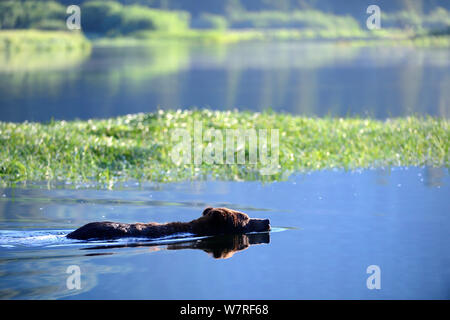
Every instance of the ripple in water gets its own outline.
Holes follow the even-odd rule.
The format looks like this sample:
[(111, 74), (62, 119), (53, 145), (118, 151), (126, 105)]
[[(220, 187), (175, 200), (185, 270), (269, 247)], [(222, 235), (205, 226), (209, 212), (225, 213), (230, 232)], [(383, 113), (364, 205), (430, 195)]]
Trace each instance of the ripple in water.
[[(150, 239), (146, 238), (123, 238), (111, 240), (77, 240), (68, 238), (65, 236), (74, 230), (27, 230), (23, 231), (13, 230), (0, 230), (0, 248), (7, 248), (30, 247), (52, 247), (80, 245), (86, 246), (87, 245), (112, 245), (143, 242), (149, 242), (161, 244), (182, 241), (189, 241), (207, 238), (209, 236), (195, 236), (194, 234), (186, 233), (177, 234), (159, 238), (154, 238)], [(271, 232), (281, 232), (290, 228), (272, 227)]]

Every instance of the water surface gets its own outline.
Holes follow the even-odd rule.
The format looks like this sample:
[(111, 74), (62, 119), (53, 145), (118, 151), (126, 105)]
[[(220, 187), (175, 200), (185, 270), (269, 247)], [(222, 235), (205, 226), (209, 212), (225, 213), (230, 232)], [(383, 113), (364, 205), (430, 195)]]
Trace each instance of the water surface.
[[(287, 181), (270, 183), (205, 181), (140, 185), (130, 182), (113, 191), (60, 185), (48, 191), (45, 184), (33, 184), (22, 188), (0, 189), (0, 298), (123, 299), (450, 299), (450, 254), (448, 250), (450, 229), (449, 175), (447, 169), (431, 168), (393, 168), (350, 172), (340, 171), (321, 171), (293, 176)], [(147, 221), (188, 221), (198, 217), (206, 206), (226, 206), (243, 211), (256, 218), (269, 218), (273, 227), (272, 232), (245, 235), (200, 238), (185, 234), (180, 240), (175, 238), (154, 240), (132, 239), (89, 242), (64, 239), (64, 235), (87, 222), (105, 220), (126, 222)], [(381, 268), (381, 290), (369, 290), (365, 284), (369, 275), (366, 271), (371, 264)], [(81, 272), (81, 289), (67, 289), (68, 266), (79, 265)]]
[(260, 111), (268, 109), (306, 116), (342, 116), (353, 115), (383, 119), (389, 117), (413, 115), (427, 115), (448, 117), (450, 112), (450, 51), (446, 48), (380, 47), (357, 47), (339, 43), (309, 43), (294, 42), (243, 43), (231, 45), (171, 44), (159, 44), (143, 47), (94, 47), (91, 54), (87, 57), (69, 56), (22, 55), (0, 56), (0, 121), (48, 121), (53, 118), (69, 120), (76, 119), (102, 118), (140, 112), (150, 112), (161, 109), (209, 108), (219, 110), (229, 110), (234, 109)]

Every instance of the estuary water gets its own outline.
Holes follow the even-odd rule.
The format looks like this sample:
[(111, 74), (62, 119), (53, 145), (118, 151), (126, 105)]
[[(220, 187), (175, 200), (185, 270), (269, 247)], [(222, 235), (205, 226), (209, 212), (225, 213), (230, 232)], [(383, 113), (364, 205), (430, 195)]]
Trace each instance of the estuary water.
[[(448, 249), (450, 229), (450, 177), (447, 169), (407, 167), (353, 171), (319, 171), (291, 176), (288, 181), (268, 183), (253, 182), (200, 181), (162, 184), (126, 182), (112, 191), (83, 186), (58, 185), (49, 190), (45, 184), (31, 184), (24, 187), (0, 189), (0, 299), (295, 299), (450, 299), (450, 253)], [(232, 236), (198, 237), (187, 234), (165, 239), (121, 239), (113, 241), (78, 241), (65, 239), (67, 233), (88, 222), (103, 220), (127, 222), (149, 222), (189, 221), (198, 217), (206, 206), (224, 206), (243, 211), (256, 218), (270, 218), (272, 232)], [(379, 289), (369, 289), (367, 282), (375, 265), (379, 271)], [(80, 271), (80, 288), (73, 287), (69, 278), (74, 267)]]
[(366, 47), (352, 46), (344, 42), (324, 43), (292, 41), (288, 42), (266, 42), (225, 45), (178, 43), (131, 47), (95, 46), (90, 54), (79, 56), (75, 54), (67, 55), (32, 54), (0, 55), (0, 121), (40, 121), (103, 118), (139, 112), (151, 112), (160, 109), (177, 109), (208, 108), (218, 110), (229, 110), (233, 109), (259, 111), (270, 109), (277, 111), (306, 116), (368, 116), (379, 119), (411, 115), (426, 115), (450, 117), (450, 51), (446, 48), (381, 47)]

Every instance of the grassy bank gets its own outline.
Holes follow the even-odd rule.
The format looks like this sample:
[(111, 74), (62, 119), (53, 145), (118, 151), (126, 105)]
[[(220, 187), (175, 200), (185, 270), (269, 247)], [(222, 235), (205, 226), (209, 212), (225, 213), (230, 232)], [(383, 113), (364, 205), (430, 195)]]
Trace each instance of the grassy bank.
[[(363, 119), (304, 118), (284, 114), (239, 112), (216, 112), (205, 110), (201, 111), (176, 111), (130, 115), (111, 119), (67, 122), (57, 121), (46, 124), (32, 123), (0, 123), (0, 179), (3, 186), (20, 181), (68, 181), (77, 182), (94, 181), (111, 185), (117, 180), (174, 181), (203, 178), (241, 180), (267, 180), (286, 179), (292, 171), (334, 168), (362, 168), (384, 166), (420, 165), (449, 166), (450, 127), (446, 119), (420, 118), (404, 118), (382, 121)], [(232, 128), (278, 129), (280, 137), (279, 173), (265, 177), (259, 174), (259, 165), (225, 164), (177, 165), (172, 161), (171, 152), (179, 141), (173, 141), (171, 135), (174, 128), (187, 128), (193, 137), (192, 121), (202, 121), (204, 133), (208, 128), (223, 130)]]
[(68, 51), (83, 51), (90, 50), (91, 44), (82, 33), (76, 32), (54, 31), (24, 30), (0, 30), (0, 52), (7, 52), (11, 53), (22, 52), (34, 52), (57, 51), (61, 52)]
[(285, 29), (263, 30), (252, 29), (242, 30), (197, 30), (189, 29), (184, 31), (176, 32), (140, 31), (131, 34), (125, 37), (120, 36), (116, 37), (100, 37), (92, 39), (93, 45), (104, 46), (143, 46), (155, 43), (162, 43), (175, 42), (223, 44), (244, 42), (247, 41), (324, 41), (345, 43), (346, 45), (365, 46), (407, 46), (430, 47), (446, 47), (450, 46), (450, 35), (432, 35), (424, 34), (419, 36), (412, 32), (408, 32), (401, 30), (388, 30), (368, 31), (356, 29), (352, 30), (340, 29), (342, 30), (315, 30), (305, 29), (301, 30)]
[[(373, 32), (355, 29), (351, 30), (310, 30), (306, 29), (302, 30), (283, 29), (265, 30), (250, 29), (246, 30), (198, 30), (188, 29), (181, 31), (174, 32), (152, 31), (141, 31), (132, 33), (126, 36), (104, 37), (96, 37), (89, 39), (79, 32), (28, 30), (0, 30), (0, 53), (9, 53), (20, 54), (25, 57), (30, 54), (41, 55), (42, 61), (46, 59), (48, 52), (68, 55), (88, 56), (92, 46), (144, 46), (156, 43), (167, 43), (174, 42), (223, 44), (250, 41), (339, 41), (347, 45), (364, 46), (372, 45), (397, 46), (446, 47), (450, 46), (450, 35), (432, 35), (424, 34), (417, 36), (413, 33), (400, 30), (381, 30)], [(8, 59), (12, 58), (9, 54)]]
[(416, 47), (441, 48), (445, 48), (450, 47), (450, 35), (441, 35), (421, 34), (408, 36), (380, 37), (375, 39), (353, 39), (349, 41), (345, 39), (342, 39), (341, 42), (347, 42), (347, 44), (354, 46), (376, 46), (399, 47)]
[[(272, 41), (295, 40), (329, 40), (370, 38), (371, 37), (368, 33), (358, 30), (299, 30), (285, 29), (263, 30), (254, 29), (240, 30), (191, 30), (180, 32), (167, 33), (157, 32), (137, 32), (131, 35), (138, 39), (145, 40), (172, 41), (192, 41), (218, 43), (233, 43), (245, 41)], [(374, 35), (378, 38), (380, 36)]]

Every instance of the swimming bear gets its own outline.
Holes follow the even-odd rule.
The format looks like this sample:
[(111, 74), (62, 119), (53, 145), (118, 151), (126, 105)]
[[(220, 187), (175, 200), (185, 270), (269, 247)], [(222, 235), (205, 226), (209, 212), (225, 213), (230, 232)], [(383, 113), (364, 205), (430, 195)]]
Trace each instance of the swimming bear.
[(270, 223), (269, 219), (252, 219), (245, 213), (226, 208), (216, 208), (208, 207), (203, 212), (201, 217), (189, 222), (174, 222), (161, 224), (156, 222), (131, 224), (105, 221), (89, 223), (68, 234), (67, 238), (80, 240), (97, 239), (107, 240), (126, 237), (151, 238), (158, 238), (179, 233), (190, 233), (201, 236), (228, 234), (239, 234), (253, 232), (261, 232), (270, 230)]

